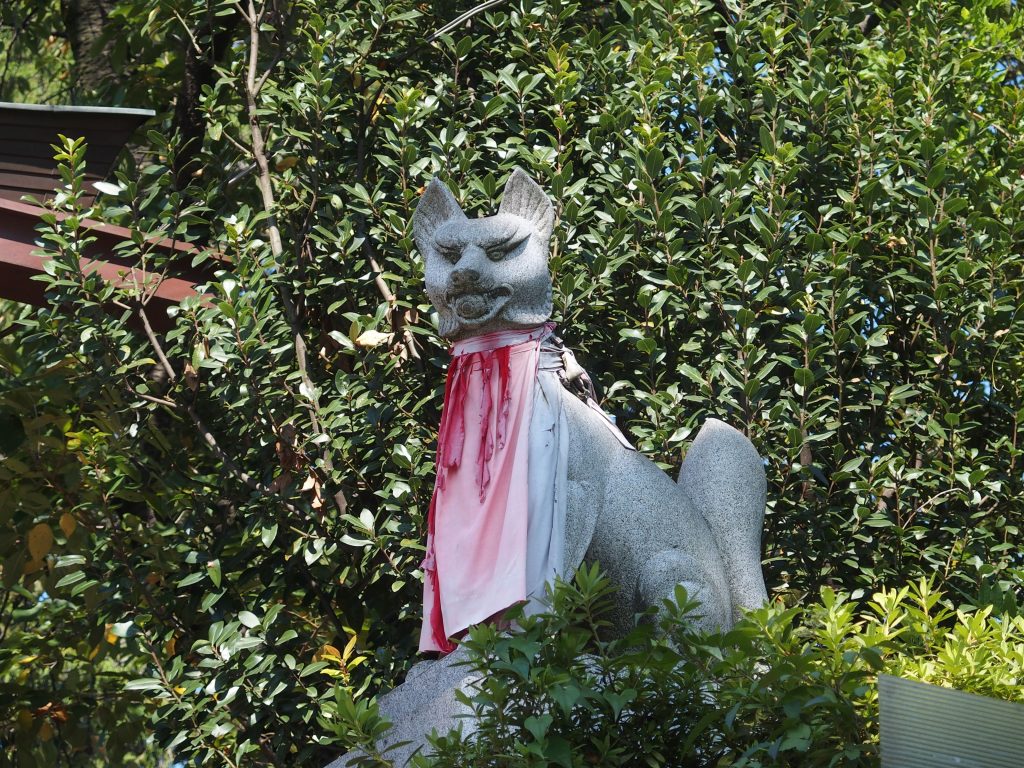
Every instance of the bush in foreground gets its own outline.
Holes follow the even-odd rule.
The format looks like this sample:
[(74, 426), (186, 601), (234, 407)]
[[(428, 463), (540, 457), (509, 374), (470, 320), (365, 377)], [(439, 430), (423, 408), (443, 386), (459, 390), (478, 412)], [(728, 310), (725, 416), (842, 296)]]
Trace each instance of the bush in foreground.
[[(499, 766), (510, 768), (533, 766), (869, 766), (878, 764), (876, 676), (881, 672), (1009, 700), (1024, 700), (1024, 616), (994, 614), (990, 607), (954, 606), (926, 580), (858, 600), (824, 587), (818, 601), (797, 608), (774, 604), (753, 612), (726, 634), (702, 635), (688, 628), (687, 617), (700, 608), (680, 589), (658, 617), (642, 613), (633, 632), (625, 638), (611, 638), (606, 617), (613, 595), (610, 583), (595, 569), (582, 568), (572, 584), (560, 584), (553, 592), (551, 613), (520, 619), (522, 631), (508, 636), (487, 625), (475, 628), (466, 642), (481, 681), (478, 693), (466, 700), (476, 714), (479, 729), (469, 737), (456, 732), (436, 738), (433, 758), (417, 758), (420, 766)], [(342, 706), (339, 713), (352, 733), (381, 733), (374, 708)]]

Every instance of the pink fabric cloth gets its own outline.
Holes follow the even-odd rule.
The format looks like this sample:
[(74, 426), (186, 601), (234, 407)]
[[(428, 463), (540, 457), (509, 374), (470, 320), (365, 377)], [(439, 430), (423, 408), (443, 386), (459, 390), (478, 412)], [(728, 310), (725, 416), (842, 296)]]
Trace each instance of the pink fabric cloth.
[(448, 373), (437, 450), (437, 475), (428, 520), (427, 553), (424, 562), (424, 612), (419, 651), (451, 652), (455, 647), (449, 638), (527, 598), (528, 468), (529, 430), (541, 340), (551, 333), (551, 325), (523, 331), (501, 331), (470, 338), (455, 345)]

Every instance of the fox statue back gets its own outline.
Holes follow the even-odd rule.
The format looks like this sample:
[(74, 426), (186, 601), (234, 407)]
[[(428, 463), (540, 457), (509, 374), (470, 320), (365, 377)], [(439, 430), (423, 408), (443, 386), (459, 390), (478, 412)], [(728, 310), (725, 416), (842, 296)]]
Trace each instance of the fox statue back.
[[(609, 424), (600, 410), (566, 388), (560, 391), (568, 428), (568, 502), (565, 514), (564, 570), (570, 575), (582, 561), (597, 561), (619, 587), (617, 624), (625, 631), (636, 612), (672, 596), (677, 583), (701, 603), (698, 625), (707, 629), (727, 629), (741, 610), (762, 605), (766, 599), (760, 556), (766, 485), (763, 462), (746, 436), (720, 421), (709, 418), (690, 447), (677, 483), (635, 450)], [(499, 330), (534, 328), (549, 319), (553, 307), (548, 267), (549, 243), (555, 220), (552, 204), (537, 184), (518, 168), (509, 177), (497, 215), (470, 220), (443, 182), (435, 178), (426, 189), (414, 213), (414, 236), (425, 263), (426, 291), (438, 313), (440, 333), (454, 342)], [(575, 372), (566, 370), (567, 381)], [(575, 367), (568, 355), (567, 367)]]

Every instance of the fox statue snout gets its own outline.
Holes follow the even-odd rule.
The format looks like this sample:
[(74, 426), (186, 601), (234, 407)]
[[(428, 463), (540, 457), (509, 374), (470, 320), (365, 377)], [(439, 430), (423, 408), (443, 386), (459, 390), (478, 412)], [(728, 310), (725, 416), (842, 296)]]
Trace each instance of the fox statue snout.
[[(506, 304), (513, 294), (513, 287), (506, 284), (494, 284), (483, 279), (481, 272), (475, 269), (458, 267), (452, 270), (449, 277), (448, 286), (443, 295), (443, 303), (453, 314), (459, 324), (468, 328), (481, 327), (488, 321), (500, 316)], [(475, 250), (471, 245), (466, 251)]]

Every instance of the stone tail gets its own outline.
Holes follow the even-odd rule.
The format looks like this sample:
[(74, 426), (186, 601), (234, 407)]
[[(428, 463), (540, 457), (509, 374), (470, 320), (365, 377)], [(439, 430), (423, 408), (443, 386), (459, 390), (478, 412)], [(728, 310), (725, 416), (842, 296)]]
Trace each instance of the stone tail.
[(766, 480), (763, 461), (750, 441), (739, 431), (716, 419), (709, 419), (703, 426), (691, 446), (680, 471), (678, 484), (708, 523), (725, 565), (730, 590), (733, 618), (739, 618), (743, 610), (762, 606), (767, 600), (761, 565), (761, 544), (766, 498)]

